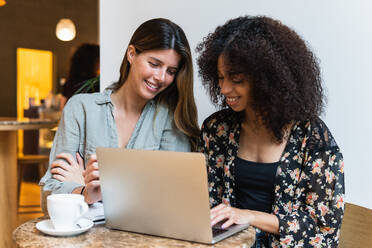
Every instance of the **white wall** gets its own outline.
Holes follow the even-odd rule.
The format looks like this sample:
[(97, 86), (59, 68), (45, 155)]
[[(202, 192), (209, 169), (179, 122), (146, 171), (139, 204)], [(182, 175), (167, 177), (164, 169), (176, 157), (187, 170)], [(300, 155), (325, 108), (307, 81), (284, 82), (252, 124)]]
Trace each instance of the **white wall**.
[[(372, 208), (372, 167), (369, 157), (372, 153), (369, 141), (372, 141), (372, 117), (370, 108), (372, 101), (371, 93), (372, 89), (370, 76), (372, 53), (372, 2), (365, 0), (327, 0), (314, 0), (310, 1), (300, 0), (233, 0), (229, 1), (207, 0), (191, 0), (185, 1), (163, 0), (154, 1), (148, 0), (101, 0), (100, 7), (100, 13), (101, 75), (102, 89), (112, 82), (118, 79), (119, 69), (124, 51), (132, 34), (139, 24), (146, 20), (157, 17), (169, 18), (183, 28), (188, 38), (193, 52), (196, 46), (208, 32), (213, 31), (216, 26), (222, 24), (228, 19), (243, 15), (267, 15), (280, 20), (285, 24), (295, 29), (310, 45), (320, 60), (323, 77), (324, 85), (327, 90), (328, 102), (324, 119), (335, 137), (344, 155), (345, 163), (347, 201)], [(195, 71), (195, 92), (199, 113), (199, 123), (214, 111), (197, 75), (197, 68), (194, 61)]]

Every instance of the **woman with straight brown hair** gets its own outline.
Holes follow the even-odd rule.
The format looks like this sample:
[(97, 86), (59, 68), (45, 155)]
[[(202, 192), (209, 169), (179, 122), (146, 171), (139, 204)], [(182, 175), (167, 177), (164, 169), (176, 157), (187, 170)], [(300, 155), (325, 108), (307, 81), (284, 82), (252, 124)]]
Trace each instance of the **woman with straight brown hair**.
[(191, 54), (189, 45), (183, 30), (176, 24), (166, 19), (159, 18), (147, 21), (138, 27), (130, 41), (121, 65), (119, 81), (111, 85), (103, 93), (85, 94), (80, 94), (71, 98), (65, 107), (58, 131), (55, 138), (50, 158), (50, 167), (40, 183), (44, 185), (44, 190), (48, 190), (54, 193), (72, 193), (83, 194), (87, 203), (93, 203), (101, 199), (98, 165), (95, 155), (95, 147), (121, 147), (129, 149), (165, 150), (182, 151), (195, 151), (199, 132), (197, 121), (197, 112), (193, 94), (193, 71)]

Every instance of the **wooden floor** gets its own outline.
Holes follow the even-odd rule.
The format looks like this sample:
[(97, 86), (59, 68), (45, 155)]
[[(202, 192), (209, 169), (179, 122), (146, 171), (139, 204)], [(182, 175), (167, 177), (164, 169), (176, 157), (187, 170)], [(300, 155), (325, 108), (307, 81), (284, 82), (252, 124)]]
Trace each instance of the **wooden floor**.
[(20, 198), (20, 205), (18, 209), (17, 222), (17, 226), (18, 226), (27, 221), (33, 219), (43, 216), (40, 206), (40, 188), (38, 184), (36, 183), (29, 182), (25, 182), (23, 181), (21, 185)]

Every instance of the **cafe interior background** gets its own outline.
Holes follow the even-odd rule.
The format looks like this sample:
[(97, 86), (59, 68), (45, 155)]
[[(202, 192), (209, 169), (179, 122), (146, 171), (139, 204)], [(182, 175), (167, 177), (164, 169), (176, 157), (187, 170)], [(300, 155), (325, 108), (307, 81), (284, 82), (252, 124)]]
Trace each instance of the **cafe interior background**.
[[(20, 0), (0, 0), (0, 41), (0, 117), (25, 117), (58, 119), (61, 114), (59, 104), (61, 88), (69, 73), (70, 59), (78, 46), (83, 43), (99, 44), (99, 30), (98, 0), (32, 0), (28, 1)], [(25, 167), (23, 171), (18, 212), (18, 224), (25, 221), (42, 215), (39, 204), (40, 198), (37, 183), (40, 178), (38, 164)], [(54, 132), (46, 129), (27, 131), (18, 131), (18, 154), (48, 154), (52, 141)], [(61, 36), (61, 27), (58, 31), (60, 38), (57, 37), (57, 24), (64, 26), (66, 22), (72, 36), (68, 37), (70, 33)]]

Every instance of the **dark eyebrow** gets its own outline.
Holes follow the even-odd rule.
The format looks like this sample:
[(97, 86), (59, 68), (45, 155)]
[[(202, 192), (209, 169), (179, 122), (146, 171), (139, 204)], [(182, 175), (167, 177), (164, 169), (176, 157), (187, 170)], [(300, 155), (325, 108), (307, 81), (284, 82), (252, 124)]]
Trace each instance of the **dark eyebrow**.
[(239, 75), (239, 74), (243, 74), (243, 73), (235, 71), (229, 71), (228, 73), (229, 77), (231, 77)]
[[(231, 78), (240, 74), (242, 74), (242, 73), (234, 71), (229, 71), (224, 73), (228, 74), (226, 76), (230, 78)], [(221, 75), (221, 76), (224, 74), (219, 71), (221, 70), (218, 70), (217, 73), (217, 75)]]
[[(150, 59), (152, 59), (156, 61), (157, 63), (164, 64), (162, 61), (154, 57), (150, 57)], [(178, 67), (174, 67), (170, 66), (169, 68), (171, 69), (178, 70)]]
[(154, 57), (150, 57), (150, 59), (152, 59), (159, 63), (163, 64), (164, 63), (160, 60)]

